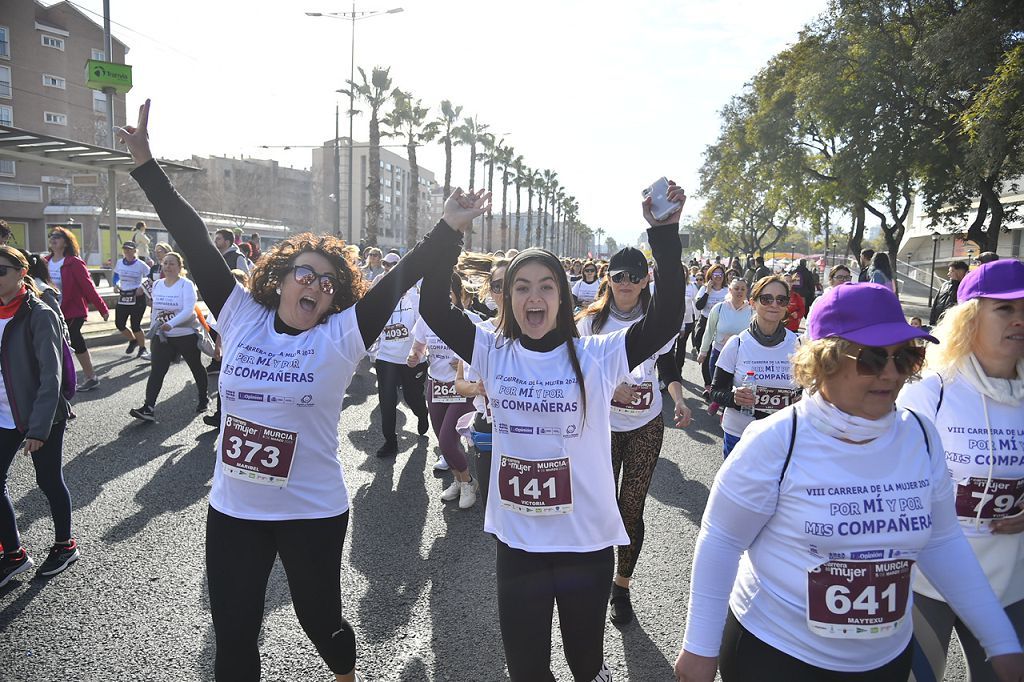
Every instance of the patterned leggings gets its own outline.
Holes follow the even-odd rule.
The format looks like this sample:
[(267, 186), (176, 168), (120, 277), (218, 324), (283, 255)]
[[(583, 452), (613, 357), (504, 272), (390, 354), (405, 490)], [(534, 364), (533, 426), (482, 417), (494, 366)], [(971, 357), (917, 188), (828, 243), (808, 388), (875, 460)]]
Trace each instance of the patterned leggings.
[(617, 501), (621, 516), (630, 540), (630, 545), (617, 547), (617, 574), (628, 579), (632, 576), (644, 539), (644, 529), (643, 512), (648, 491), (661, 450), (664, 434), (663, 416), (659, 414), (647, 424), (630, 432), (611, 432), (611, 446), (613, 470), (618, 487)]

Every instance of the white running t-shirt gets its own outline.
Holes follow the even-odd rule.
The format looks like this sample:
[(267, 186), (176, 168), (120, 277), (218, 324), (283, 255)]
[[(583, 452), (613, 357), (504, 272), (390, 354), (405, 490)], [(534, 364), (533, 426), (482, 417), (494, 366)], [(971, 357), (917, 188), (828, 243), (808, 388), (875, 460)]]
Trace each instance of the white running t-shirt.
[(411, 289), (402, 296), (377, 340), (375, 351), (376, 359), (398, 364), (405, 365), (412, 346), (413, 338), (412, 331), (419, 317), (418, 309), (419, 303), (419, 296), (415, 289)]
[[(675, 345), (675, 337), (657, 352), (620, 379), (620, 383), (626, 383), (639, 387), (637, 396), (634, 400), (634, 404), (622, 404), (612, 401), (610, 416), (611, 432), (627, 432), (643, 427), (662, 412), (663, 399), (661, 394), (656, 366), (658, 357), (673, 350)], [(627, 321), (620, 320), (609, 315), (599, 334), (607, 334), (623, 329), (627, 329), (637, 320)], [(593, 334), (592, 326), (594, 315), (586, 315), (576, 325), (581, 336), (589, 336)]]
[[(903, 563), (914, 560), (931, 538), (933, 504), (950, 504), (953, 492), (934, 428), (926, 417), (922, 417), (923, 429), (911, 413), (900, 409), (888, 431), (867, 445), (848, 443), (827, 435), (812, 427), (805, 400), (751, 425), (716, 477), (715, 486), (735, 504), (759, 514), (773, 514), (742, 558), (728, 604), (741, 624), (764, 643), (813, 665), (835, 671), (871, 670), (893, 659), (906, 647), (912, 634), (910, 576)], [(792, 457), (781, 483), (780, 479), (792, 432), (791, 409), (798, 413), (798, 427)], [(872, 590), (865, 589), (865, 573), (888, 573)], [(892, 605), (900, 619), (895, 626), (878, 625)], [(934, 448), (930, 453), (924, 430)]]
[(593, 302), (597, 297), (601, 284), (601, 280), (597, 278), (594, 282), (588, 283), (581, 279), (572, 284), (571, 292), (580, 302), (582, 306), (586, 306)]
[(619, 378), (629, 373), (624, 331), (573, 340), (585, 383), (586, 420), (580, 390), (565, 344), (549, 352), (527, 351), (518, 340), (512, 342), (477, 325), (472, 361), (475, 369), (482, 376), (493, 416), (491, 479), (484, 528), (510, 547), (531, 552), (590, 552), (616, 545), (630, 544), (617, 507), (611, 459), (609, 404)]
[[(776, 413), (796, 400), (798, 385), (793, 377), (790, 359), (799, 344), (799, 336), (787, 328), (785, 339), (775, 347), (766, 347), (759, 343), (747, 329), (727, 340), (717, 360), (716, 366), (733, 374), (733, 387), (742, 387), (748, 371), (754, 371), (757, 390), (757, 412)], [(739, 437), (754, 420), (753, 416), (745, 415), (735, 408), (727, 407), (723, 415), (722, 426), (726, 433)]]
[(294, 336), (274, 331), (274, 311), (258, 304), (244, 288), (237, 284), (217, 318), (224, 345), (219, 389), (222, 401), (222, 418), (210, 504), (218, 511), (237, 518), (256, 520), (279, 520), (333, 517), (349, 509), (349, 497), (340, 459), (338, 429), (343, 399), (358, 362), (366, 353), (353, 306), (329, 316), (325, 322)]
[(64, 257), (59, 260), (51, 258), (48, 263), (48, 267), (50, 278), (59, 291), (62, 289), (62, 283), (61, 268), (64, 262)]

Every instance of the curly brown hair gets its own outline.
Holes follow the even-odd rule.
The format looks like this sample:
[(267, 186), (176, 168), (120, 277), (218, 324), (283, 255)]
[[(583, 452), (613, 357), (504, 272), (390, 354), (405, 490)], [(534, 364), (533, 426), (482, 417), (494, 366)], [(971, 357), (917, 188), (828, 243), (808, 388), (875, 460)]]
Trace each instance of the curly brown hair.
[(332, 235), (316, 235), (307, 232), (292, 236), (276, 244), (268, 251), (263, 254), (249, 276), (249, 285), (252, 296), (258, 303), (275, 311), (280, 303), (280, 295), (277, 291), (283, 279), (291, 270), (295, 260), (300, 254), (308, 252), (317, 253), (325, 257), (332, 265), (340, 283), (334, 294), (331, 306), (325, 317), (354, 305), (365, 293), (369, 287), (360, 270), (345, 257), (346, 241)]

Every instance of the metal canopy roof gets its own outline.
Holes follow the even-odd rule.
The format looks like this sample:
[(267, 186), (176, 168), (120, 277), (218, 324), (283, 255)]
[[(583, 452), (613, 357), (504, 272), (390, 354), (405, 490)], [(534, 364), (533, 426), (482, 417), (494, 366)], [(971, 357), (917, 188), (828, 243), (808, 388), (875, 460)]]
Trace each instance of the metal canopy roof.
[[(0, 125), (0, 157), (34, 162), (90, 172), (101, 170), (113, 170), (122, 174), (128, 173), (136, 166), (128, 152), (83, 143), (42, 134), (5, 125)], [(200, 171), (200, 168), (172, 162), (158, 160), (162, 168), (168, 172), (189, 172)]]

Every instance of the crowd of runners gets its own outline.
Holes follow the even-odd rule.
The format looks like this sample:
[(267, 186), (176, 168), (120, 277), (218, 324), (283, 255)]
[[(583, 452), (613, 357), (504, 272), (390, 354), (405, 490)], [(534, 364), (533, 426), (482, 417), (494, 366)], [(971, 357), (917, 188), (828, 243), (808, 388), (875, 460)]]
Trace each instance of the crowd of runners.
[[(357, 633), (342, 615), (341, 567), (350, 503), (339, 452), (345, 388), (367, 358), (376, 374), (381, 430), (377, 458), (397, 456), (399, 389), (421, 436), (432, 430), (439, 446), (434, 469), (452, 474), (440, 497), (462, 509), (483, 506), (483, 530), (494, 537), (498, 619), (509, 678), (517, 682), (551, 680), (551, 620), (558, 609), (564, 655), (575, 681), (612, 680), (602, 649), (607, 620), (622, 626), (635, 618), (629, 589), (644, 543), (644, 506), (667, 428), (687, 428), (692, 418), (680, 375), (687, 359), (699, 363), (704, 393), (689, 400), (721, 418), (723, 462), (712, 487), (694, 552), (686, 622), (674, 674), (685, 681), (738, 680), (941, 680), (954, 630), (963, 649), (971, 680), (1024, 681), (1024, 263), (989, 257), (975, 267), (955, 262), (926, 326), (904, 316), (886, 254), (862, 253), (860, 263), (777, 272), (760, 258), (684, 262), (677, 228), (686, 194), (670, 182), (671, 215), (657, 220), (648, 199), (640, 206), (651, 254), (627, 246), (604, 260), (563, 259), (541, 248), (483, 254), (463, 251), (463, 235), (490, 206), (489, 193), (453, 190), (437, 226), (406, 254), (354, 247), (331, 235), (298, 234), (265, 250), (224, 230), (213, 236), (149, 152), (147, 101), (136, 125), (118, 132), (137, 164), (132, 173), (176, 243), (150, 245), (143, 226), (115, 264), (115, 321), (130, 354), (151, 363), (144, 404), (129, 411), (136, 420), (155, 421), (159, 394), (171, 363), (186, 362), (197, 390), (196, 412), (219, 433), (206, 525), (206, 562), (217, 680), (259, 680), (259, 641), (268, 576), (276, 557), (284, 564), (298, 621), (338, 681), (357, 681)], [(21, 543), (5, 478), (18, 451), (30, 455), (53, 518), (55, 541), (38, 573), (55, 576), (80, 557), (72, 531), (72, 501), (61, 473), (62, 446), (75, 392), (100, 388), (81, 330), (90, 305), (107, 316), (70, 231), (54, 227), (45, 258), (0, 245), (0, 544), (0, 587), (34, 564)], [(218, 372), (216, 412), (208, 413), (208, 379)], [(240, 400), (247, 391), (276, 399)]]

